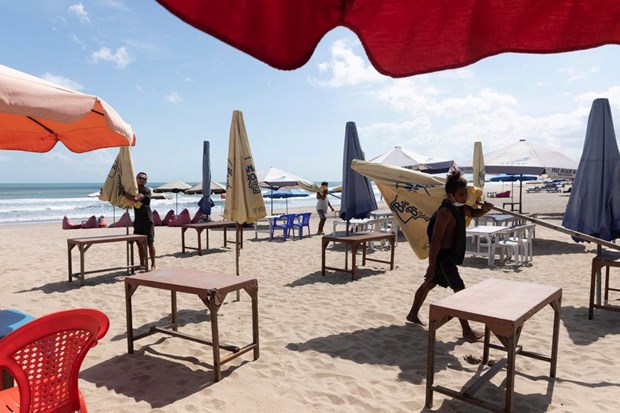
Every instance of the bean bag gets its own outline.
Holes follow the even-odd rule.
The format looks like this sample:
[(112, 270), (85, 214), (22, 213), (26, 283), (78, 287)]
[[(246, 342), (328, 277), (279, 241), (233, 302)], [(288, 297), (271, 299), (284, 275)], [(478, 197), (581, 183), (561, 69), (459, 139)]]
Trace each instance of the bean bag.
[(204, 214), (204, 212), (203, 211), (199, 209), (195, 214), (193, 218), (191, 219), (191, 223), (196, 223), (200, 222), (201, 219)]
[(152, 213), (154, 226), (162, 226), (162, 221), (160, 216), (157, 210), (153, 210)]
[(175, 219), (175, 217), (174, 210), (171, 209), (164, 217), (161, 221), (162, 222), (162, 226), (168, 226), (170, 221)]
[(73, 224), (70, 219), (66, 216), (64, 216), (62, 222), (62, 229), (66, 230), (67, 229), (77, 229), (81, 228), (81, 224)]
[(168, 224), (168, 226), (173, 227), (179, 227), (183, 225), (191, 223), (191, 217), (189, 212), (186, 208), (182, 210), (182, 211), (175, 219), (171, 220)]
[(109, 228), (113, 228), (128, 227), (132, 226), (132, 221), (128, 212), (125, 212), (118, 221), (110, 225), (109, 224)]
[(496, 197), (499, 198), (506, 198), (510, 197), (510, 192), (512, 191), (503, 191), (505, 192), (500, 192), (496, 194)]
[(87, 221), (82, 221), (82, 223), (81, 228), (85, 229), (92, 228), (98, 228), (98, 224), (97, 217), (94, 215), (93, 215), (86, 220)]

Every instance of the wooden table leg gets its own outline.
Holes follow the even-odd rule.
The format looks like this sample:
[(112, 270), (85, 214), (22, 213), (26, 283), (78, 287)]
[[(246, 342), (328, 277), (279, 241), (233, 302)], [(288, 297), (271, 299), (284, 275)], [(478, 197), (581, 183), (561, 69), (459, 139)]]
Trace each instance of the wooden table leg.
[(253, 350), (254, 360), (258, 359), (260, 355), (259, 346), (259, 338), (258, 315), (258, 302), (257, 293), (253, 293), (251, 298), (252, 300), (252, 318), (253, 338), (253, 342), (255, 346)]
[(325, 276), (326, 252), (326, 250), (328, 243), (329, 245), (329, 241), (324, 238), (322, 238), (322, 267), (321, 265), (322, 276)]
[(597, 274), (598, 269), (597, 268), (597, 264), (595, 260), (593, 260), (592, 264), (591, 275), (590, 292), (589, 307), (588, 318), (589, 320), (593, 319), (594, 300), (595, 286), (595, 282)]
[(171, 315), (172, 327), (173, 331), (177, 331), (178, 329), (177, 305), (177, 298), (176, 291), (171, 291)]
[(356, 258), (358, 246), (358, 242), (357, 244), (356, 242), (351, 245), (352, 249), (352, 266), (351, 270), (352, 274), (352, 280), (355, 280), (356, 274)]
[(434, 371), (435, 346), (436, 334), (437, 322), (433, 320), (429, 320), (428, 342), (427, 353), (427, 362), (426, 393), (425, 404), (426, 408), (432, 408), (433, 402), (433, 393)]
[(550, 366), (550, 377), (555, 377), (556, 375), (557, 360), (559, 341), (560, 320), (561, 304), (561, 297), (556, 301), (552, 302), (551, 305), (554, 311), (554, 320), (553, 331), (552, 344)]
[(72, 282), (72, 249), (74, 248), (75, 244), (68, 244), (68, 281), (71, 282)]
[(397, 238), (393, 235), (389, 240), (390, 240), (391, 247), (390, 270), (393, 270), (394, 268), (395, 247), (395, 238)]
[(512, 413), (514, 389), (515, 369), (516, 348), (517, 338), (518, 333), (514, 333), (516, 334), (511, 337), (506, 337), (507, 361), (507, 369), (506, 390), (505, 407), (504, 412), (508, 413)]
[[(200, 256), (202, 255), (201, 238), (201, 230), (197, 228), (196, 230), (197, 232), (198, 255)], [(207, 231), (207, 250), (208, 248), (208, 229)]]
[(219, 307), (212, 303), (209, 307), (210, 316), (212, 332), (212, 341), (213, 353), (215, 376), (215, 382), (221, 381), (221, 374), (220, 351), (219, 337), (218, 318), (218, 314)]
[(125, 287), (126, 311), (127, 338), (128, 353), (133, 355), (134, 351), (134, 336), (132, 318), (132, 296), (135, 290), (131, 286), (126, 284)]
[(188, 228), (182, 228), (181, 231), (182, 231), (181, 236), (182, 234), (182, 253), (185, 253), (185, 233), (187, 229)]
[(227, 227), (224, 226), (224, 247), (228, 246), (227, 245)]
[(84, 260), (84, 255), (88, 247), (84, 248), (84, 245), (79, 245), (80, 255), (80, 285), (83, 286), (84, 284), (85, 279)]

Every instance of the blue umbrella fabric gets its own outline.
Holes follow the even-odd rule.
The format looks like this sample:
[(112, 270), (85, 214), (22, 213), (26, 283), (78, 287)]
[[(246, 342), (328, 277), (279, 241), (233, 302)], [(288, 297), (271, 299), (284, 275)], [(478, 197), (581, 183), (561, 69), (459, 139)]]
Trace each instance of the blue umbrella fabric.
[(203, 151), (202, 174), (202, 192), (203, 196), (198, 203), (198, 205), (201, 211), (208, 216), (210, 216), (212, 207), (214, 204), (210, 198), (211, 190), (211, 181), (210, 158), (210, 145), (209, 141), (203, 141)]
[(493, 177), (488, 180), (491, 182), (506, 182), (527, 181), (533, 181), (538, 179), (538, 176), (534, 175), (514, 175), (500, 174), (500, 175)]
[(286, 213), (288, 213), (288, 198), (301, 197), (308, 197), (309, 195), (308, 193), (300, 191), (301, 190), (292, 189), (290, 190), (281, 190), (273, 191), (267, 194), (262, 195), (265, 198), (271, 198), (272, 202), (272, 216), (273, 214), (273, 199), (285, 199), (286, 203)]
[(605, 240), (610, 241), (620, 237), (620, 193), (617, 186), (620, 181), (620, 154), (616, 140), (610, 106), (608, 99), (595, 99), (592, 105), (587, 127), (583, 152), (574, 181), (562, 224), (566, 228), (581, 232)]
[(342, 190), (342, 194), (340, 210), (340, 218), (347, 221), (354, 218), (360, 219), (369, 217), (370, 212), (377, 209), (377, 205), (373, 190), (369, 179), (355, 171), (351, 168), (351, 164), (354, 159), (365, 160), (364, 154), (361, 148), (355, 122), (347, 122), (346, 126), (343, 159)]

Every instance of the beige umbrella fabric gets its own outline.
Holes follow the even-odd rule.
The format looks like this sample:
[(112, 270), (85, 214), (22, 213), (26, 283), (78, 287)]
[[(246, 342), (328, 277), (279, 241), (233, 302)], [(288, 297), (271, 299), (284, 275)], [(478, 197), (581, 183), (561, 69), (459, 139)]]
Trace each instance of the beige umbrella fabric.
[(266, 210), (259, 183), (241, 111), (235, 110), (233, 114), (229, 137), (229, 143), (227, 177), (227, 183), (226, 188), (227, 194), (224, 209), (224, 219), (234, 221), (240, 224), (246, 223), (252, 223), (266, 216)]
[(160, 193), (166, 192), (170, 192), (175, 193), (175, 213), (178, 213), (178, 193), (183, 192), (191, 187), (190, 185), (184, 182), (178, 180), (174, 180), (176, 181), (169, 182), (158, 187), (153, 189), (153, 192)]
[[(226, 191), (226, 187), (217, 182), (211, 180), (211, 193), (218, 194), (225, 193)], [(202, 194), (202, 182), (200, 182), (185, 191), (183, 191), (187, 194)]]
[(124, 191), (131, 195), (138, 195), (138, 189), (135, 177), (134, 168), (129, 147), (120, 147), (118, 155), (112, 166), (99, 195), (100, 200), (109, 202), (114, 206), (125, 209), (129, 208), (138, 207), (141, 203), (135, 203), (127, 199), (123, 194)]
[(5, 66), (0, 65), (0, 149), (29, 151), (34, 152), (48, 152), (60, 141), (72, 152), (80, 153), (108, 147), (130, 146), (135, 144), (135, 137), (132, 129), (109, 104), (96, 96), (81, 93)]
[(473, 165), (473, 184), (475, 187), (483, 189), (485, 184), (485, 169), (484, 160), (481, 142), (474, 142)]
[[(445, 189), (445, 179), (439, 178), (420, 172), (398, 167), (356, 160), (352, 160), (352, 166), (353, 170), (374, 180), (378, 188), (407, 239), (416, 256), (421, 259), (427, 258), (429, 251), (429, 242), (426, 230), (431, 216), (439, 207), (442, 201), (446, 198)], [(467, 204), (473, 207), (482, 199), (482, 190), (468, 185), (468, 195)], [(470, 224), (471, 218), (466, 218), (466, 225)]]

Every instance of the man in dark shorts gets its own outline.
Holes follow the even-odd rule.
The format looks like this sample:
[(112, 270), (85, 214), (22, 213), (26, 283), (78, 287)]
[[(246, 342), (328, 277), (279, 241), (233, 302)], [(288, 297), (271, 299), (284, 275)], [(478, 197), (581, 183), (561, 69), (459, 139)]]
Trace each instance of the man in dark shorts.
[[(474, 209), (465, 204), (467, 197), (467, 182), (462, 176), (458, 169), (449, 174), (445, 187), (447, 197), (429, 221), (429, 227), (428, 232), (430, 244), (429, 257), (429, 264), (425, 275), (425, 279), (416, 292), (413, 304), (407, 318), (409, 322), (425, 325), (420, 319), (418, 313), (429, 292), (438, 284), (445, 288), (450, 287), (455, 293), (465, 288), (464, 283), (459, 274), (457, 265), (462, 264), (464, 258), (466, 237), (465, 226), (465, 216), (477, 218), (485, 214), (491, 210), (493, 205), (485, 202), (480, 209)], [(472, 330), (467, 320), (460, 320), (464, 339), (474, 341), (482, 338), (482, 333)]]
[[(154, 232), (154, 224), (152, 212), (150, 205), (152, 193), (151, 189), (146, 186), (147, 180), (147, 174), (144, 172), (139, 172), (136, 177), (138, 189), (138, 194), (134, 196), (126, 193), (125, 197), (141, 204), (139, 208), (134, 207), (134, 234), (146, 235), (148, 239), (149, 254), (151, 259), (151, 268), (156, 269), (155, 261)], [(143, 267), (146, 267), (145, 256), (145, 252), (143, 246), (139, 244), (138, 249), (140, 258), (140, 262)]]

